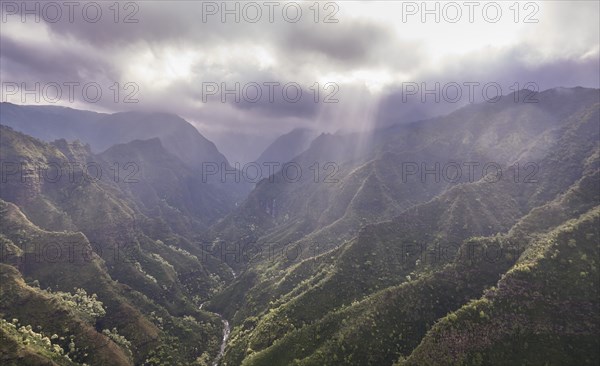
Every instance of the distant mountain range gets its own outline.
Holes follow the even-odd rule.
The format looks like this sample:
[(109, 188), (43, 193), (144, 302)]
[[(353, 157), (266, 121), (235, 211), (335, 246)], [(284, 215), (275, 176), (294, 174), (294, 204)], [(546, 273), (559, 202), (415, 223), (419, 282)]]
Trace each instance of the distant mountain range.
[(154, 138), (159, 138), (166, 149), (192, 168), (200, 168), (202, 162), (215, 162), (219, 164), (228, 161), (217, 149), (213, 143), (205, 138), (190, 123), (175, 115), (164, 113), (154, 113), (132, 112), (108, 114), (83, 111), (69, 108), (49, 106), (20, 106), (5, 102), (0, 104), (1, 114), (1, 123), (17, 130), (48, 142), (58, 139), (79, 140), (90, 145), (92, 151), (99, 153), (116, 144), (129, 142), (133, 140), (144, 140)]

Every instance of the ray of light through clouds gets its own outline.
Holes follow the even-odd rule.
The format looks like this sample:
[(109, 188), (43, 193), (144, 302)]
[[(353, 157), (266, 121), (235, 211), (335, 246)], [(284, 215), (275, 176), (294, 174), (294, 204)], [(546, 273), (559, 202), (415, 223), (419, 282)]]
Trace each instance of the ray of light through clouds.
[[(97, 82), (108, 88), (113, 82), (132, 82), (139, 86), (138, 103), (115, 103), (110, 96), (92, 104), (75, 95), (75, 101), (61, 99), (56, 104), (99, 111), (158, 110), (176, 113), (192, 122), (233, 160), (257, 155), (268, 140), (295, 127), (309, 127), (328, 132), (343, 130), (368, 130), (376, 126), (419, 119), (453, 110), (469, 101), (464, 97), (457, 103), (422, 103), (419, 97), (405, 103), (401, 98), (402, 82), (427, 83), (499, 82), (505, 95), (514, 83), (534, 82), (541, 90), (558, 86), (599, 86), (599, 7), (597, 1), (544, 1), (519, 3), (519, 21), (515, 22), (510, 2), (500, 2), (503, 13), (498, 22), (486, 21), (481, 12), (487, 2), (475, 2), (473, 23), (469, 21), (469, 10), (462, 1), (455, 2), (462, 13), (457, 23), (449, 22), (441, 11), (449, 2), (426, 2), (429, 9), (439, 6), (441, 18), (438, 23), (431, 14), (422, 22), (421, 13), (409, 14), (415, 4), (420, 7), (423, 2), (381, 1), (339, 1), (334, 24), (321, 21), (335, 8), (326, 8), (327, 2), (320, 2), (319, 22), (314, 23), (313, 1), (300, 2), (303, 12), (300, 21), (293, 23), (282, 18), (283, 2), (275, 9), (273, 23), (268, 18), (268, 9), (261, 5), (263, 13), (258, 22), (236, 21), (230, 16), (223, 23), (219, 15), (206, 15), (207, 3), (187, 1), (146, 1), (137, 3), (136, 23), (113, 22), (108, 3), (103, 3), (104, 17), (97, 23), (85, 22), (77, 11), (74, 22), (69, 22), (67, 15), (54, 23), (29, 19), (23, 24), (19, 15), (8, 11), (3, 0), (0, 45), (0, 76), (3, 82)], [(302, 100), (292, 104), (279, 97), (273, 102), (262, 100), (255, 103), (242, 100), (237, 104), (230, 96), (225, 104), (218, 99), (203, 100), (206, 82), (248, 85), (253, 82), (299, 83), (303, 92)], [(338, 103), (323, 103), (323, 98), (335, 89), (324, 89), (325, 83), (336, 83)], [(6, 96), (3, 92), (3, 101), (22, 103), (20, 95)], [(522, 21), (535, 7), (536, 23)], [(313, 102), (315, 82), (320, 86), (319, 102)], [(445, 16), (454, 18), (458, 15), (451, 6)], [(127, 14), (124, 2), (119, 17)]]

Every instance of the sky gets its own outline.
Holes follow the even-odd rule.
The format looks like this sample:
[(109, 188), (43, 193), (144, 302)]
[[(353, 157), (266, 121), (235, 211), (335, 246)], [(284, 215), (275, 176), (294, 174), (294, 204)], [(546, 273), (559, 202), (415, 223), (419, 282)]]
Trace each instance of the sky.
[(404, 123), (446, 113), (471, 102), (491, 102), (518, 89), (544, 90), (555, 87), (600, 87), (600, 10), (598, 1), (417, 1), (287, 1), (237, 1), (42, 2), (2, 1), (0, 29), (0, 73), (2, 100), (19, 104), (49, 104), (107, 112), (137, 110), (174, 112), (192, 123), (232, 161), (255, 159), (271, 140), (295, 128), (304, 127), (326, 132), (365, 130), (394, 123)]

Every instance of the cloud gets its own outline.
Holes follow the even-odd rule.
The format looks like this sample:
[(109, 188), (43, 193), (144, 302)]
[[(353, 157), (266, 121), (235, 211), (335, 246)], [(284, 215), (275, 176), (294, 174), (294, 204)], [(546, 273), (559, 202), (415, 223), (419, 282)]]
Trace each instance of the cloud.
[[(76, 102), (60, 101), (56, 104), (106, 111), (161, 110), (179, 114), (193, 122), (203, 131), (215, 136), (234, 131), (240, 135), (257, 136), (258, 142), (303, 125), (327, 131), (343, 128), (362, 129), (388, 123), (408, 121), (448, 112), (469, 101), (463, 99), (456, 103), (423, 103), (418, 99), (402, 102), (402, 84), (408, 82), (446, 85), (451, 82), (499, 82), (506, 94), (514, 83), (534, 82), (542, 89), (558, 86), (581, 86), (599, 87), (599, 6), (597, 2), (580, 2), (576, 5), (559, 2), (536, 2), (535, 23), (522, 22), (532, 9), (521, 8), (516, 24), (508, 3), (501, 3), (504, 15), (496, 24), (482, 20), (480, 7), (472, 24), (465, 15), (458, 23), (428, 21), (422, 24), (420, 13), (403, 22), (404, 2), (374, 1), (337, 2), (337, 8), (320, 3), (318, 15), (312, 1), (277, 3), (270, 20), (269, 8), (256, 1), (262, 13), (259, 21), (251, 22), (256, 8), (246, 2), (239, 2), (239, 23), (231, 13), (222, 21), (221, 2), (147, 1), (119, 3), (118, 15), (112, 2), (98, 2), (102, 9), (100, 21), (93, 23), (84, 19), (82, 11), (85, 6), (93, 16), (94, 5), (78, 2), (72, 23), (64, 8), (60, 21), (36, 21), (28, 14), (25, 23), (4, 4), (22, 2), (3, 2), (0, 42), (0, 76), (3, 82), (32, 83), (54, 81), (99, 82), (103, 88), (103, 99), (91, 104), (78, 95)], [(205, 102), (206, 83), (226, 84), (228, 89), (239, 83), (241, 88), (254, 83), (262, 86), (263, 99), (254, 102), (242, 97), (238, 102), (229, 96), (224, 104), (218, 95)], [(274, 101), (266, 99), (264, 83), (298, 83), (304, 98), (292, 104), (278, 93)], [(123, 97), (133, 90), (124, 88), (126, 83), (136, 83), (138, 103), (123, 103)], [(285, 8), (294, 16), (297, 3), (303, 14), (297, 22), (286, 20)], [(120, 94), (116, 103), (109, 87), (119, 82)], [(339, 103), (323, 103), (323, 99), (334, 91)], [(229, 11), (236, 6), (236, 2), (226, 2)], [(329, 14), (337, 23), (323, 22)], [(334, 83), (335, 88), (325, 89), (326, 83)], [(137, 23), (125, 23), (126, 16)], [(318, 103), (313, 100), (318, 89)]]

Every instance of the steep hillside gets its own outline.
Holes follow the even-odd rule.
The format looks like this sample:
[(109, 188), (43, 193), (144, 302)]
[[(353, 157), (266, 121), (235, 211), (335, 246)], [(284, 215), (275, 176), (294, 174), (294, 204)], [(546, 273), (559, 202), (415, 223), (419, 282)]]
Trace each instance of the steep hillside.
[(280, 136), (271, 143), (261, 154), (255, 161), (257, 163), (261, 166), (266, 162), (277, 162), (281, 165), (291, 160), (309, 147), (311, 142), (317, 135), (315, 131), (303, 128), (297, 128), (285, 134)]
[[(493, 173), (497, 166), (504, 167), (502, 179), (523, 181), (536, 179), (545, 171), (538, 163), (560, 137), (560, 128), (598, 101), (598, 90), (576, 88), (567, 90), (553, 89), (535, 95), (539, 103), (526, 103), (522, 99), (515, 102), (510, 95), (500, 103), (486, 103), (465, 107), (447, 116), (378, 131), (369, 137), (358, 135), (323, 135), (313, 141), (309, 149), (295, 158), (292, 164), (268, 179), (263, 179), (240, 207), (214, 226), (211, 241), (217, 239), (241, 248), (250, 243), (297, 243), (305, 248), (315, 245), (332, 248), (355, 236), (361, 226), (394, 217), (410, 207), (427, 201), (460, 183), (471, 183), (482, 178), (485, 172)], [(247, 263), (229, 263), (241, 270)], [(296, 179), (296, 171), (303, 173)], [(513, 171), (518, 163), (518, 171)]]
[[(581, 216), (587, 223), (580, 236), (587, 255), (576, 254), (575, 258), (561, 260), (573, 266), (573, 273), (581, 276), (580, 264), (593, 272), (597, 258), (597, 212), (592, 215), (585, 213), (598, 210), (600, 199), (600, 174), (597, 157), (593, 164), (587, 165), (585, 176), (562, 195), (526, 215), (505, 234), (474, 238), (431, 249), (432, 240), (414, 240), (397, 231), (390, 231), (392, 227), (402, 226), (406, 220), (395, 221), (393, 226), (386, 223), (375, 225), (369, 231), (386, 236), (388, 245), (385, 251), (374, 256), (363, 250), (363, 255), (356, 257), (354, 271), (344, 271), (337, 261), (319, 257), (314, 260), (328, 263), (330, 277), (337, 277), (334, 282), (322, 276), (313, 283), (309, 280), (296, 285), (300, 290), (292, 297), (285, 296), (272, 304), (272, 310), (258, 318), (247, 318), (234, 332), (225, 361), (253, 365), (295, 364), (304, 365), (342, 364), (357, 365), (389, 365), (400, 357), (408, 357), (412, 351), (422, 356), (411, 356), (411, 365), (466, 364), (479, 364), (472, 358), (466, 359), (460, 350), (473, 344), (479, 355), (474, 350), (468, 356), (485, 360), (480, 364), (505, 364), (511, 346), (506, 346), (506, 354), (494, 354), (500, 350), (493, 341), (487, 343), (487, 350), (477, 347), (477, 340), (488, 339), (489, 327), (476, 333), (469, 324), (460, 334), (437, 333), (435, 325), (428, 334), (429, 329), (449, 312), (462, 307), (484, 294), (485, 290), (502, 283), (503, 274), (513, 266), (518, 268), (543, 246), (555, 242), (556, 233), (574, 225), (568, 218)], [(599, 320), (593, 312), (598, 306), (597, 292), (577, 288), (572, 291), (580, 295), (562, 294), (562, 303), (570, 303), (579, 296), (587, 297), (587, 313), (569, 319), (571, 328), (584, 327), (584, 342), (554, 334), (573, 351), (562, 353), (562, 360), (546, 359), (551, 364), (572, 364), (585, 361), (589, 363), (599, 357), (594, 342)], [(377, 285), (394, 278), (400, 285), (391, 286), (354, 301), (325, 312), (329, 304), (348, 297), (348, 289), (360, 288), (365, 279), (377, 277)], [(396, 274), (388, 273), (384, 276), (375, 276), (382, 256), (396, 262)], [(513, 360), (530, 359), (532, 364), (538, 364), (540, 348), (531, 347)], [(526, 315), (518, 304), (510, 308), (512, 320), (501, 326), (510, 330), (515, 319)], [(537, 320), (544, 329), (554, 326), (553, 316)], [(545, 306), (551, 299), (534, 293), (539, 306)], [(531, 335), (530, 343), (545, 344), (543, 335)], [(285, 281), (296, 281), (300, 271), (288, 275)], [(424, 336), (424, 342), (442, 342), (417, 347)], [(557, 268), (553, 276), (562, 277), (565, 273)], [(408, 241), (410, 245), (397, 245), (398, 239)], [(297, 306), (298, 299), (307, 299), (303, 306)], [(586, 276), (581, 285), (592, 286)], [(564, 251), (548, 251), (556, 256)], [(323, 292), (329, 284), (338, 284)], [(525, 322), (522, 329), (528, 329), (529, 323)], [(554, 277), (540, 276), (549, 281)], [(511, 302), (512, 295), (506, 298), (507, 303)], [(514, 334), (505, 338), (514, 340)], [(324, 317), (314, 318), (315, 313)], [(555, 289), (554, 296), (561, 292)]]
[[(500, 188), (494, 192), (509, 196), (505, 201), (513, 205), (521, 214), (552, 199), (581, 177), (583, 161), (594, 147), (597, 139), (597, 90), (575, 89), (571, 98), (561, 104), (570, 104), (569, 108), (556, 106), (562, 94), (552, 90), (539, 94), (539, 104), (509, 103), (502, 105), (477, 105), (462, 109), (446, 117), (387, 130), (367, 143), (360, 145), (357, 136), (322, 136), (314, 141), (311, 148), (294, 160), (310, 175), (292, 183), (280, 171), (270, 180), (263, 180), (240, 208), (212, 227), (221, 244), (213, 250), (219, 254), (227, 242), (239, 251), (237, 258), (221, 256), (236, 269), (249, 269), (225, 293), (244, 299), (239, 293), (255, 283), (264, 288), (264, 278), (257, 277), (255, 273), (267, 273), (271, 265), (276, 268), (264, 277), (269, 277), (281, 269), (281, 262), (288, 265), (344, 245), (365, 225), (391, 218), (416, 205), (421, 204), (457, 186), (482, 180)], [(345, 159), (346, 163), (340, 164), (334, 181), (315, 183), (309, 168), (315, 161), (335, 161)], [(476, 217), (486, 210), (486, 219), (494, 220), (495, 210), (482, 205), (470, 208)], [(454, 167), (453, 163), (460, 165), (463, 173), (455, 178), (453, 170), (442, 171), (441, 166)], [(292, 255), (294, 261), (280, 261), (281, 253), (290, 250), (303, 255)], [(236, 303), (223, 296), (222, 301), (228, 304), (226, 309), (220, 308), (230, 314)], [(366, 145), (362, 154), (352, 155), (352, 148)], [(435, 174), (421, 175), (424, 169), (434, 169), (439, 167)], [(460, 212), (462, 203), (458, 199), (455, 211)], [(497, 175), (495, 166), (502, 168), (502, 176)], [(417, 171), (410, 175), (408, 169), (416, 166)], [(482, 177), (485, 164), (489, 177)], [(505, 227), (513, 224), (515, 220), (503, 223)], [(257, 247), (263, 251), (253, 257)], [(286, 271), (274, 275), (280, 279)], [(464, 233), (478, 228), (470, 227)]]
[[(481, 294), (485, 287), (493, 286), (499, 277), (516, 259), (495, 268), (486, 276), (487, 269), (473, 268), (469, 272), (481, 282), (463, 294), (451, 295), (451, 290), (435, 287), (429, 293), (442, 305), (419, 321), (417, 335), (406, 344), (397, 344), (381, 357), (367, 360), (358, 355), (374, 355), (377, 348), (392, 345), (378, 338), (381, 342), (368, 351), (348, 340), (340, 354), (340, 343), (332, 343), (321, 348), (290, 346), (297, 343), (304, 345), (298, 338), (315, 331), (326, 340), (320, 332), (341, 319), (334, 314), (357, 301), (385, 288), (426, 276), (436, 279), (443, 278), (445, 265), (453, 261), (457, 253), (464, 249), (464, 242), (474, 236), (490, 236), (507, 232), (513, 227), (511, 238), (520, 241), (520, 249), (527, 246), (529, 236), (538, 231), (548, 219), (518, 221), (538, 206), (557, 205), (562, 193), (584, 189), (583, 194), (588, 197), (587, 210), (598, 204), (597, 186), (599, 119), (599, 104), (591, 98), (573, 103), (577, 106), (561, 122), (551, 119), (543, 133), (529, 132), (531, 140), (507, 151), (507, 159), (501, 165), (508, 178), (498, 181), (490, 174), (476, 182), (451, 185), (440, 195), (429, 202), (409, 208), (390, 222), (365, 226), (355, 238), (324, 254), (308, 250), (308, 256), (318, 254), (311, 260), (297, 255), (300, 241), (291, 245), (293, 255), (255, 257), (248, 270), (240, 275), (233, 284), (211, 301), (209, 308), (221, 311), (236, 324), (223, 362), (231, 364), (282, 364), (306, 358), (306, 364), (324, 364), (335, 363), (332, 355), (353, 354), (351, 364), (389, 364), (403, 354), (408, 355), (435, 320)], [(531, 158), (538, 166), (534, 182), (517, 179), (514, 162)], [(586, 211), (571, 212), (562, 206), (543, 229), (551, 229)], [(383, 316), (375, 329), (383, 329), (391, 317)], [(369, 322), (359, 312), (346, 318)], [(393, 337), (397, 329), (387, 333), (381, 330), (383, 337)], [(351, 339), (372, 338), (373, 334), (362, 334)], [(498, 120), (503, 122), (505, 110), (500, 109)], [(409, 314), (395, 314), (394, 318), (401, 319)], [(536, 110), (523, 115), (531, 117), (531, 113), (544, 114)], [(457, 288), (455, 281), (449, 280), (448, 285)], [(364, 200), (374, 205), (377, 199)], [(388, 313), (382, 309), (375, 316)], [(320, 327), (321, 321), (331, 325)], [(374, 211), (381, 210), (372, 205)]]
[[(112, 279), (103, 260), (96, 254), (92, 245), (82, 233), (44, 231), (30, 222), (15, 205), (1, 201), (2, 227), (2, 262), (10, 265), (2, 265), (3, 274), (2, 297), (0, 312), (3, 319), (9, 322), (16, 318), (21, 326), (29, 325), (36, 331), (42, 330), (46, 336), (56, 334), (63, 338), (59, 344), (64, 350), (71, 349), (70, 342), (75, 340), (77, 350), (70, 352), (70, 357), (80, 363), (99, 364), (137, 364), (150, 359), (163, 360), (169, 357), (182, 361), (195, 359), (203, 352), (215, 353), (218, 344), (220, 324), (215, 317), (188, 307), (188, 317), (175, 316), (157, 303), (155, 296), (137, 291)], [(186, 334), (186, 341), (175, 341)]]
[(172, 225), (180, 225), (187, 220), (196, 219), (175, 231), (190, 233), (205, 230), (208, 225), (227, 214), (234, 208), (235, 196), (229, 193), (221, 183), (210, 183), (194, 170), (189, 168), (180, 160), (176, 156), (169, 153), (158, 138), (148, 140), (135, 140), (129, 143), (115, 145), (97, 156), (108, 164), (112, 164), (114, 170), (118, 165), (122, 175), (117, 183), (121, 190), (131, 194), (140, 208), (151, 217), (160, 217), (168, 221)]
[(529, 247), (514, 267), (509, 270), (494, 287), (487, 291), (480, 299), (474, 300), (442, 318), (432, 327), (419, 345), (406, 360), (401, 360), (397, 365), (431, 365), (443, 363), (482, 365), (503, 365), (508, 363), (562, 365), (597, 365), (600, 361), (598, 333), (600, 324), (600, 309), (598, 287), (598, 273), (600, 208), (596, 207), (578, 218), (567, 221)]
[(124, 143), (135, 140), (145, 140), (155, 138), (159, 138), (166, 149), (192, 168), (201, 169), (203, 162), (212, 162), (218, 164), (224, 163), (228, 164), (226, 158), (219, 152), (214, 144), (199, 133), (197, 129), (183, 119), (175, 115), (163, 113), (150, 113), (128, 112), (108, 115), (95, 122), (94, 148), (102, 151), (115, 144)]
[[(2, 234), (8, 241), (6, 246), (19, 260), (3, 252), (3, 262), (16, 266), (28, 283), (35, 281), (43, 288), (49, 287), (67, 293), (79, 288), (96, 295), (106, 307), (106, 314), (91, 324), (99, 331), (116, 329), (131, 345), (132, 356), (128, 356), (128, 362), (141, 363), (148, 358), (150, 364), (159, 364), (170, 358), (186, 364), (206, 353), (204, 358), (211, 359), (217, 353), (220, 336), (221, 323), (217, 316), (198, 310), (198, 305), (218, 290), (231, 275), (228, 268), (202, 250), (189, 233), (196, 232), (205, 217), (186, 211), (188, 201), (174, 199), (189, 194), (190, 187), (184, 178), (191, 173), (180, 160), (161, 150), (159, 142), (135, 142), (129, 147), (117, 147), (105, 155), (111, 162), (79, 145), (59, 141), (49, 144), (1, 126), (1, 162), (4, 168), (0, 194), (2, 199)], [(53, 330), (68, 319), (58, 318), (52, 326), (33, 310), (8, 302), (1, 312), (6, 321), (16, 317), (21, 325), (48, 327)], [(135, 177), (141, 186), (134, 189), (135, 182), (124, 177), (117, 178), (111, 168), (116, 161), (121, 166), (135, 160), (146, 172)], [(175, 197), (163, 197), (164, 203), (156, 208), (152, 199), (144, 200), (144, 194), (160, 192), (166, 183)], [(171, 171), (178, 183), (163, 181), (162, 171)], [(151, 153), (155, 147), (162, 158), (159, 162)], [(93, 356), (94, 364), (101, 364), (101, 358)], [(149, 150), (142, 148), (145, 143), (153, 147)], [(17, 296), (3, 298), (17, 301)]]

